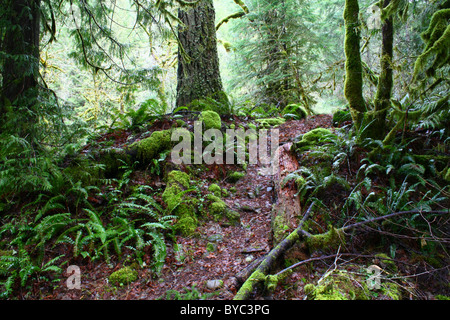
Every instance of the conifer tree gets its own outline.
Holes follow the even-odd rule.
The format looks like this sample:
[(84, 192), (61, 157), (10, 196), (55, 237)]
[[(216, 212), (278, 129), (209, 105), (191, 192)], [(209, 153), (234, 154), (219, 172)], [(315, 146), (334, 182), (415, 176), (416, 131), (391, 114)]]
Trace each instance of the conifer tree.
[(187, 106), (195, 100), (211, 97), (224, 103), (228, 102), (223, 93), (223, 88), (219, 70), (219, 60), (217, 50), (217, 42), (215, 24), (215, 12), (212, 0), (200, 0), (195, 7), (180, 8), (178, 17), (182, 25), (179, 26), (178, 38), (179, 42), (178, 63), (178, 77), (176, 106)]

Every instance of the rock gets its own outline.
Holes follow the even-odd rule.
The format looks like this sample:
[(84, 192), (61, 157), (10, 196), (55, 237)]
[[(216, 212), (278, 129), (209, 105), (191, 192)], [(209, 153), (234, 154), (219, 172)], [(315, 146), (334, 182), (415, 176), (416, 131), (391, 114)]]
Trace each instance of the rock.
[(223, 235), (221, 234), (215, 234), (208, 236), (207, 240), (210, 242), (219, 242), (223, 240)]
[(207, 280), (205, 286), (206, 284), (206, 288), (210, 290), (215, 290), (222, 287), (223, 285), (223, 281), (221, 280)]
[(245, 259), (246, 262), (249, 263), (253, 261), (254, 260), (254, 256), (252, 255), (248, 255)]

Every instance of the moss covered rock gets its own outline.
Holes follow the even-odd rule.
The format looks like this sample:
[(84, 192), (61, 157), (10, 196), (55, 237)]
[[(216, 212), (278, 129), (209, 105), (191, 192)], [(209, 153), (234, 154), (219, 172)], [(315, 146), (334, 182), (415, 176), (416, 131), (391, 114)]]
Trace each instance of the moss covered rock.
[(129, 284), (137, 280), (138, 276), (138, 272), (132, 268), (128, 266), (123, 268), (122, 268), (112, 273), (109, 277), (109, 283), (116, 286)]
[(245, 176), (245, 173), (241, 172), (233, 172), (228, 175), (227, 180), (232, 183), (234, 183), (236, 182)]
[(361, 279), (356, 279), (354, 275), (344, 270), (334, 270), (323, 277), (318, 284), (308, 284), (304, 286), (304, 291), (309, 300), (366, 300), (370, 299), (370, 293), (365, 284)]
[(285, 119), (289, 119), (300, 120), (306, 117), (307, 116), (307, 112), (301, 105), (297, 104), (289, 104), (282, 110), (282, 114)]
[(192, 235), (195, 231), (198, 224), (198, 220), (196, 216), (196, 209), (193, 203), (198, 199), (189, 197), (186, 193), (190, 186), (190, 178), (188, 174), (184, 172), (176, 170), (172, 170), (167, 177), (167, 184), (162, 196), (163, 201), (166, 203), (168, 211), (172, 214), (178, 217), (177, 221), (174, 226), (175, 231), (186, 236)]
[(130, 145), (130, 149), (135, 150), (139, 159), (145, 161), (149, 161), (157, 157), (162, 152), (170, 148), (172, 144), (171, 139), (172, 130), (154, 131), (149, 137), (134, 143)]
[(292, 145), (293, 150), (298, 152), (303, 151), (309, 149), (314, 146), (326, 143), (331, 138), (335, 137), (335, 134), (328, 129), (324, 128), (316, 128), (298, 137), (296, 142)]
[(273, 118), (269, 118), (257, 119), (255, 121), (259, 123), (262, 127), (275, 127), (284, 123), (285, 121), (286, 123), (286, 119), (281, 117), (277, 117)]
[(205, 131), (206, 130), (211, 129), (221, 129), (222, 124), (220, 116), (217, 112), (213, 111), (202, 111), (198, 120), (203, 122)]

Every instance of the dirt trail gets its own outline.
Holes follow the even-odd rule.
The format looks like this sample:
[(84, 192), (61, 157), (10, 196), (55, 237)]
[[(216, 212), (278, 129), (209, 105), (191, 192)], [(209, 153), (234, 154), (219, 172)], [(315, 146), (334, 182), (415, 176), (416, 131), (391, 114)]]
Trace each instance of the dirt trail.
[[(231, 184), (224, 181), (220, 187), (228, 189), (234, 185), (237, 192), (223, 199), (230, 208), (240, 213), (240, 225), (226, 225), (213, 221), (202, 221), (198, 229), (198, 236), (188, 238), (177, 236), (175, 244), (168, 244), (166, 263), (158, 278), (146, 269), (139, 270), (139, 280), (125, 287), (113, 288), (107, 284), (107, 278), (111, 272), (121, 267), (120, 263), (112, 268), (105, 263), (93, 263), (83, 267), (82, 290), (67, 290), (63, 283), (57, 291), (47, 297), (47, 299), (147, 299), (152, 300), (157, 299), (176, 298), (175, 291), (185, 297), (227, 300), (232, 299), (239, 288), (237, 287), (236, 274), (243, 269), (252, 261), (269, 252), (271, 248), (271, 211), (274, 200), (272, 175), (263, 175), (262, 166), (258, 165), (248, 165), (247, 174), (236, 183)], [(332, 118), (328, 115), (319, 115), (300, 121), (289, 121), (278, 127), (281, 144), (291, 141), (296, 137), (317, 127), (330, 127)]]

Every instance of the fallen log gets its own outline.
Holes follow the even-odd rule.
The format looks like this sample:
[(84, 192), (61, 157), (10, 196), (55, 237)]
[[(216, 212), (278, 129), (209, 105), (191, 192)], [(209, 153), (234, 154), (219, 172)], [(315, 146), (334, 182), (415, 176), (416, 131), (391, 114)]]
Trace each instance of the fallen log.
[(256, 269), (247, 280), (246, 280), (237, 293), (234, 298), (234, 300), (245, 300), (249, 298), (257, 284), (262, 282), (266, 280), (266, 275), (270, 270), (275, 261), (288, 249), (294, 245), (297, 240), (304, 234), (300, 231), (304, 223), (308, 218), (311, 210), (314, 204), (314, 201), (305, 213), (297, 228), (266, 255), (263, 261), (258, 265)]
[[(334, 241), (343, 241), (344, 231), (345, 231), (371, 223), (406, 214), (410, 214), (423, 212), (419, 210), (403, 211), (397, 212), (348, 225), (338, 229), (332, 228), (326, 233), (317, 235), (313, 235), (302, 229), (304, 222), (308, 219), (311, 209), (315, 203), (313, 202), (309, 207), (296, 229), (273, 249), (269, 252), (255, 270), (245, 282), (235, 296), (233, 300), (244, 300), (249, 299), (257, 285), (264, 282), (267, 289), (272, 290), (276, 287), (279, 274), (273, 275), (268, 274), (274, 263), (284, 252), (293, 246), (296, 242), (305, 236), (308, 247), (317, 248), (324, 245), (329, 245), (330, 241), (334, 244), (339, 244)], [(435, 210), (422, 213), (435, 214), (449, 214), (449, 210)]]

